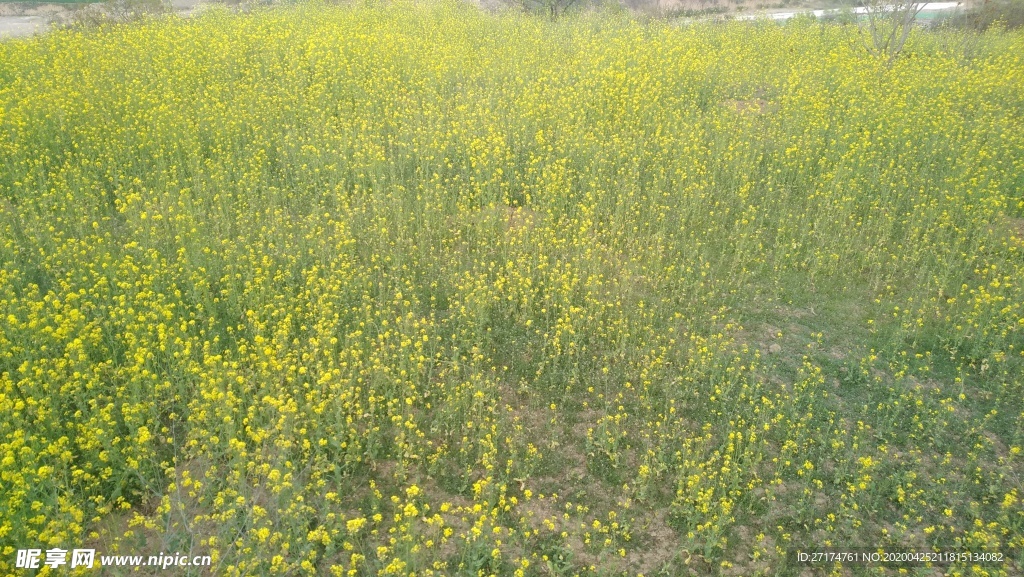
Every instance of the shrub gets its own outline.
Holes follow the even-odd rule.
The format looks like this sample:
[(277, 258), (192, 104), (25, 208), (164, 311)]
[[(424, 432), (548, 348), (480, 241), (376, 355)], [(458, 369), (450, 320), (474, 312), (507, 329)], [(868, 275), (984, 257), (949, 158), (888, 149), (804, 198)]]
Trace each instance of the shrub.
[(982, 3), (942, 21), (945, 25), (957, 28), (984, 31), (994, 26), (1001, 26), (1008, 30), (1014, 30), (1024, 27), (1024, 3), (1017, 0), (986, 0)]
[(152, 16), (171, 12), (172, 10), (169, 0), (106, 0), (101, 2), (84, 6), (73, 12), (66, 23), (70, 27), (92, 27), (110, 23), (122, 23), (139, 21)]

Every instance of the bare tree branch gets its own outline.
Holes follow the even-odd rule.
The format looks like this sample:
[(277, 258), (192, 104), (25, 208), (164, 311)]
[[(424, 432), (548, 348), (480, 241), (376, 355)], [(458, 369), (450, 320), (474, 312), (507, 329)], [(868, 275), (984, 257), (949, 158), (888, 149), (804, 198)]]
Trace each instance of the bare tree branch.
[[(886, 59), (887, 65), (891, 65), (902, 51), (920, 12), (924, 7), (926, 3), (915, 0), (868, 0), (865, 9), (867, 24), (861, 24), (862, 39), (868, 52), (877, 57)], [(865, 26), (870, 38), (863, 39)]]

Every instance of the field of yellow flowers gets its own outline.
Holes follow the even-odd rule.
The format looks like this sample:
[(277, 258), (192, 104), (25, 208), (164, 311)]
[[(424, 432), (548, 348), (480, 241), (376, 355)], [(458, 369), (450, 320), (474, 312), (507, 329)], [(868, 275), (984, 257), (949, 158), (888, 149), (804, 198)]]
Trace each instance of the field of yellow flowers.
[[(15, 567), (16, 549), (94, 547), (102, 552), (211, 554), (215, 575), (798, 575), (790, 551), (836, 546), (999, 551), (1003, 563), (943, 566), (951, 574), (1020, 575), (1024, 555), (1024, 35), (994, 30), (976, 40), (951, 32), (915, 32), (893, 66), (869, 57), (854, 28), (810, 22), (674, 26), (608, 12), (555, 20), (514, 13), (495, 15), (457, 4), (399, 4), (344, 7), (314, 4), (66, 31), (0, 45), (0, 573), (29, 574)], [(878, 574), (894, 568), (827, 566), (837, 574)]]

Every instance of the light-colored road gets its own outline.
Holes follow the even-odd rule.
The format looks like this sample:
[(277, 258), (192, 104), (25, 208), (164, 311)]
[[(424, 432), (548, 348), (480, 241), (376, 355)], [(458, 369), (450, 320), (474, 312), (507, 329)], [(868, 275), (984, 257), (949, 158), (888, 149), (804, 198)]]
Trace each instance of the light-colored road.
[[(44, 32), (48, 30), (54, 21), (71, 13), (75, 7), (57, 4), (43, 4), (39, 5), (19, 2), (4, 2), (0, 0), (0, 41), (6, 38), (21, 37)], [(180, 15), (186, 16), (192, 13), (197, 7), (199, 0), (170, 0), (171, 8)]]
[[(761, 18), (767, 18), (780, 21), (787, 20), (802, 14), (812, 14), (817, 17), (829, 15), (838, 15), (842, 11), (838, 9), (820, 10), (777, 12), (765, 12), (740, 15), (736, 19), (745, 20), (753, 20)], [(921, 9), (919, 17), (935, 13), (948, 11), (963, 7), (962, 2), (933, 2), (922, 5), (918, 5)], [(870, 10), (865, 7), (855, 7), (850, 11), (854, 14), (867, 14)]]
[(45, 31), (49, 25), (49, 18), (41, 16), (0, 16), (0, 38), (23, 36), (29, 35)]

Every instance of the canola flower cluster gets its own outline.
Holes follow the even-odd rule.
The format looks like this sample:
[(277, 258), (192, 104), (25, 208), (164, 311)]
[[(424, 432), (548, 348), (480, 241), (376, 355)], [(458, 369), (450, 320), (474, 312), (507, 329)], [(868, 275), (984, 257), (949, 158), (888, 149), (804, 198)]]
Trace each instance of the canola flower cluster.
[(453, 3), (334, 6), (313, 3), (240, 15), (223, 10), (89, 30), (72, 30), (0, 44), (0, 570), (11, 573), (17, 548), (89, 546), (135, 554), (178, 551), (211, 555), (215, 575), (586, 575), (777, 574), (791, 546), (937, 546), (1004, 551), (1008, 564), (950, 567), (951, 574), (1013, 575), (1024, 561), (1024, 35), (992, 30), (975, 41), (950, 33), (915, 32), (893, 66), (868, 56), (852, 29), (808, 21), (677, 26), (600, 12), (552, 21), (516, 13), (493, 15)]

